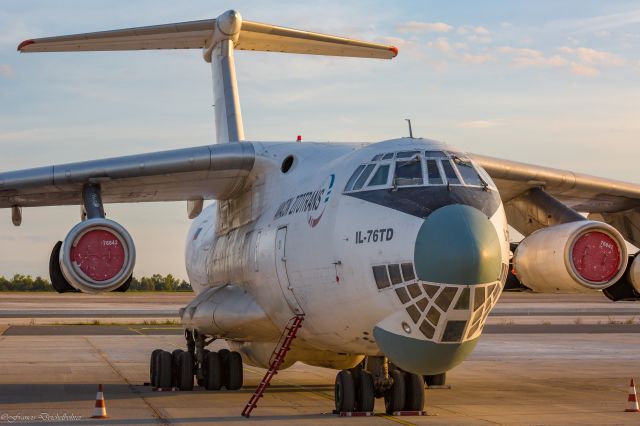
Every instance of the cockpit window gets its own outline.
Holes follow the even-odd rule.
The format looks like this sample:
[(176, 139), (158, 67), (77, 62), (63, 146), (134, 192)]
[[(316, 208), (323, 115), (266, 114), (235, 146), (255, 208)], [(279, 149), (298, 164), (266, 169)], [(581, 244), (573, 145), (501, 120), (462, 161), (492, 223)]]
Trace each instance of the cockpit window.
[(358, 166), (349, 179), (345, 187), (345, 192), (358, 191), (368, 189), (396, 188), (410, 186), (435, 185), (459, 185), (475, 187), (480, 187), (484, 190), (496, 190), (487, 172), (476, 165), (463, 154), (438, 150), (428, 151), (411, 150), (392, 153), (375, 154), (370, 161)]
[(353, 185), (353, 190), (358, 190), (362, 188), (366, 182), (371, 173), (375, 167), (375, 164), (368, 164), (358, 178), (354, 186)]
[(418, 155), (414, 158), (408, 161), (403, 161), (397, 160), (395, 169), (394, 186), (423, 185), (422, 165)]
[(361, 165), (356, 168), (356, 169), (350, 178), (346, 186), (345, 187), (345, 191), (349, 191), (352, 190), (353, 185), (365, 166), (366, 165)]
[(405, 151), (403, 152), (398, 152), (396, 156), (396, 158), (400, 159), (401, 158), (411, 158), (420, 154), (419, 153), (418, 151)]
[(454, 160), (463, 179), (466, 184), (468, 185), (487, 186), (481, 178), (470, 162), (457, 157), (455, 157)]
[(426, 161), (427, 167), (428, 183), (432, 185), (440, 185), (444, 183), (439, 169), (436, 160), (430, 159)]
[(371, 186), (386, 185), (387, 183), (390, 165), (388, 164), (384, 164), (379, 166), (372, 178), (367, 186)]
[(443, 167), (447, 180), (448, 184), (459, 184), (461, 183), (450, 161), (446, 160), (445, 159), (442, 163)]

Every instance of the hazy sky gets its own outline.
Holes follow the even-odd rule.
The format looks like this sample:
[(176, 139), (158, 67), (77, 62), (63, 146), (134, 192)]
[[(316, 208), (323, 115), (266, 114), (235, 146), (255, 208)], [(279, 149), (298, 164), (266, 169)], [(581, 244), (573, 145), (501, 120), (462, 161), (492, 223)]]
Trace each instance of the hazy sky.
[[(19, 41), (30, 38), (211, 18), (233, 7), (246, 19), (394, 44), (401, 52), (393, 61), (334, 58), (241, 52), (236, 57), (246, 136), (250, 140), (294, 140), (299, 133), (308, 141), (376, 141), (407, 135), (404, 118), (411, 117), (415, 135), (444, 140), (470, 151), (640, 183), (640, 4), (636, 1), (482, 1), (454, 2), (412, 1), (174, 1), (0, 0), (0, 170), (6, 170), (214, 143), (211, 74), (199, 51), (184, 51), (24, 54), (15, 53)], [(189, 224), (184, 203), (107, 206), (107, 214), (127, 227), (136, 241), (138, 256), (136, 275), (169, 272), (184, 278), (184, 238)], [(22, 227), (12, 227), (8, 210), (0, 211), (0, 275), (19, 273), (47, 275), (50, 250), (79, 219), (79, 207), (25, 209)]]

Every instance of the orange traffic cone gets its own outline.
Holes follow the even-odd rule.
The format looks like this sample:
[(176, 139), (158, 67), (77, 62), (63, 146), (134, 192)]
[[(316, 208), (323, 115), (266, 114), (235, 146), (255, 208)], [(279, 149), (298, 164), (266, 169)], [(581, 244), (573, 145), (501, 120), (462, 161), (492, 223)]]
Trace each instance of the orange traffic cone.
[(95, 403), (95, 407), (91, 418), (107, 418), (106, 408), (104, 399), (103, 388), (102, 384), (98, 384), (98, 390)]
[(637, 399), (635, 387), (633, 378), (631, 378), (627, 405), (625, 412), (640, 412), (640, 410)]

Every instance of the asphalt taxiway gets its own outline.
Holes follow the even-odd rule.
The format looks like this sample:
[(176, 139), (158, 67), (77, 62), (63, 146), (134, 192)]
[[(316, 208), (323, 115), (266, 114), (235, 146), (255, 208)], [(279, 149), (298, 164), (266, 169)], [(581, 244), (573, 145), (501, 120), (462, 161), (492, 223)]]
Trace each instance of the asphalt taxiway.
[[(197, 388), (192, 392), (154, 392), (148, 385), (148, 356), (154, 348), (172, 349), (184, 346), (180, 326), (147, 324), (91, 325), (54, 324), (58, 318), (52, 318), (49, 325), (8, 324), (16, 318), (4, 318), (5, 328), (0, 330), (0, 424), (24, 420), (40, 422), (38, 415), (50, 416), (47, 424), (143, 424), (177, 424), (200, 425), (212, 423), (295, 424), (630, 424), (640, 424), (640, 413), (624, 413), (630, 376), (640, 377), (640, 329), (633, 313), (616, 311), (620, 307), (603, 301), (601, 308), (613, 310), (617, 316), (588, 315), (586, 311), (571, 315), (548, 315), (548, 309), (555, 309), (548, 300), (506, 295), (503, 310), (518, 304), (533, 304), (532, 309), (545, 315), (535, 316), (528, 309), (526, 315), (496, 316), (469, 359), (448, 374), (449, 389), (427, 389), (426, 417), (392, 417), (380, 415), (372, 418), (339, 418), (332, 414), (335, 371), (298, 364), (278, 374), (250, 420), (242, 418), (240, 413), (265, 371), (245, 365), (245, 387), (235, 392), (210, 392)], [(98, 383), (103, 383), (109, 420), (90, 420)], [(599, 299), (571, 298), (561, 302), (579, 310), (580, 304), (599, 303)], [(590, 317), (603, 317), (605, 321), (583, 323)], [(383, 413), (383, 403), (377, 400), (376, 412)], [(520, 322), (535, 317), (538, 323)], [(627, 303), (624, 310), (638, 309)]]

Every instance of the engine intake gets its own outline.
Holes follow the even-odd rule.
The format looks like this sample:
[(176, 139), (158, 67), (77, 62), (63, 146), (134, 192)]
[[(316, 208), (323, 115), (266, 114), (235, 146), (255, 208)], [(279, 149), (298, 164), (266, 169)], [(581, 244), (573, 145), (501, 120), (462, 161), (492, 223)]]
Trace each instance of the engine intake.
[(86, 293), (96, 293), (112, 291), (118, 289), (131, 278), (135, 262), (135, 247), (131, 237), (124, 227), (114, 221), (102, 218), (93, 218), (82, 222), (72, 228), (66, 237), (60, 249), (59, 258), (60, 267), (63, 277), (73, 288)]
[(605, 289), (618, 281), (625, 271), (628, 260), (626, 245), (622, 236), (613, 227), (601, 222), (584, 220), (557, 225), (541, 229), (533, 233), (522, 241), (514, 254), (513, 263), (516, 274), (525, 286), (537, 292), (566, 293), (584, 292)]

